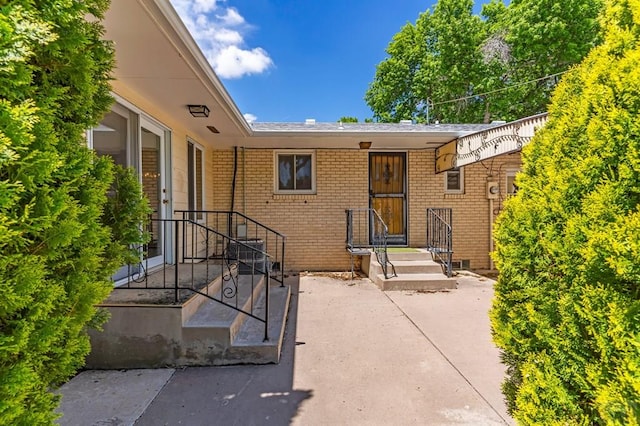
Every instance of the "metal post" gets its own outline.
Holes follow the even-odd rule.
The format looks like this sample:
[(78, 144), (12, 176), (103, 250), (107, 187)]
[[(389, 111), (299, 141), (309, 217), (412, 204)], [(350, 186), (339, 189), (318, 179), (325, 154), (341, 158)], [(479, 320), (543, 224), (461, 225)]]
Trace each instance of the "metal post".
[(265, 322), (264, 341), (268, 341), (269, 339), (268, 331), (269, 319), (269, 315), (270, 293), (270, 275), (268, 272), (267, 274), (265, 274), (266, 287), (266, 291), (265, 314)]
[(285, 239), (283, 236), (282, 245), (282, 256), (280, 265), (281, 279), (281, 287), (284, 287), (284, 279), (285, 253)]
[[(175, 226), (176, 231), (175, 232), (175, 247), (174, 252), (175, 256), (174, 263), (175, 267), (174, 268), (174, 300), (177, 305), (179, 298), (179, 291), (178, 287), (179, 277), (179, 273), (178, 269), (179, 261), (178, 254), (179, 256), (179, 226)], [(172, 221), (168, 223), (176, 223)]]

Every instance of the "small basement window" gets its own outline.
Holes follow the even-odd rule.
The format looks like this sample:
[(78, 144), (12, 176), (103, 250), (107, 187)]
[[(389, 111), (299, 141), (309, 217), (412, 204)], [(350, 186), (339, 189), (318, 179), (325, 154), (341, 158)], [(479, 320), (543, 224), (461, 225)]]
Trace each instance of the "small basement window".
[(445, 172), (445, 193), (456, 194), (460, 194), (464, 193), (464, 172), (462, 168), (455, 168)]
[(315, 161), (315, 151), (279, 151), (275, 153), (275, 174), (276, 181), (274, 185), (274, 192), (280, 194), (316, 194), (316, 189), (315, 174), (316, 170)]
[(507, 197), (509, 197), (515, 195), (518, 189), (515, 181), (516, 175), (519, 172), (516, 170), (508, 170), (506, 173), (506, 191)]

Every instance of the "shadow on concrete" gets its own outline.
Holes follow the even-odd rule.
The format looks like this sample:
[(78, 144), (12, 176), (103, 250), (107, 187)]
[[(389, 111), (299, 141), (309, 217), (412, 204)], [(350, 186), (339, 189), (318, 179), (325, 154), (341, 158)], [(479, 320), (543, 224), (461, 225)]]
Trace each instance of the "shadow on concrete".
[(267, 423), (274, 425), (288, 425), (296, 415), (302, 403), (313, 396), (311, 390), (293, 390), (295, 346), (304, 342), (296, 342), (296, 333), (298, 309), (299, 277), (295, 275), (287, 278), (284, 284), (291, 285), (291, 300), (280, 363), (276, 365), (216, 367), (194, 367), (177, 370), (162, 390), (138, 420), (135, 425), (210, 425), (214, 424), (229, 425), (258, 425)]

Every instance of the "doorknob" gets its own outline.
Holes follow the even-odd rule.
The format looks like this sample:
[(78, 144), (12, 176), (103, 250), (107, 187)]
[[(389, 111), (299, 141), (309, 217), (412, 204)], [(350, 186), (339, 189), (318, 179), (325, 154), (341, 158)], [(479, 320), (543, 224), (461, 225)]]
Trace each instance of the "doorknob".
[(168, 204), (169, 200), (167, 199), (163, 199), (162, 202), (164, 204)]

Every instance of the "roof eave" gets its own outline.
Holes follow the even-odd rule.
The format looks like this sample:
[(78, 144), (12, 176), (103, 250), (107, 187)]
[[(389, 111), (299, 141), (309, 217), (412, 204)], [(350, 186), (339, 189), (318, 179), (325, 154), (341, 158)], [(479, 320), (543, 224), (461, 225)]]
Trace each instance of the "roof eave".
[[(155, 4), (159, 11), (160, 11), (182, 43), (187, 47), (189, 53), (196, 63), (201, 71), (215, 90), (216, 94), (222, 98), (220, 104), (225, 106), (226, 112), (233, 117), (236, 122), (241, 128), (247, 137), (252, 133), (252, 129), (222, 83), (214, 72), (210, 64), (186, 27), (184, 23), (168, 0), (150, 0)], [(164, 31), (168, 30), (163, 28)]]

